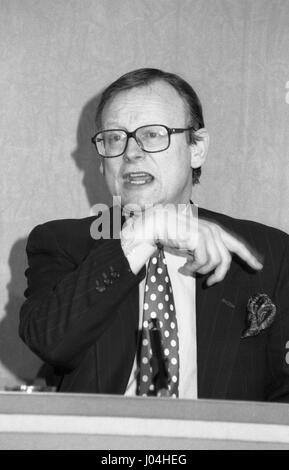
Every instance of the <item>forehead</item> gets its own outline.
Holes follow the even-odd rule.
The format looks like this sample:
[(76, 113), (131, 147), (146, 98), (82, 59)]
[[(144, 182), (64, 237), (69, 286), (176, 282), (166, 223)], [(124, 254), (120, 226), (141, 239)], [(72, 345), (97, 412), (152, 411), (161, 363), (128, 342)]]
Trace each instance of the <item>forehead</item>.
[(174, 127), (181, 127), (186, 125), (187, 117), (187, 113), (185, 103), (183, 99), (175, 89), (169, 84), (163, 81), (158, 81), (147, 85), (134, 88), (127, 90), (121, 91), (108, 101), (103, 110), (102, 115), (102, 121), (103, 125), (117, 124), (138, 125), (153, 123), (165, 124)]

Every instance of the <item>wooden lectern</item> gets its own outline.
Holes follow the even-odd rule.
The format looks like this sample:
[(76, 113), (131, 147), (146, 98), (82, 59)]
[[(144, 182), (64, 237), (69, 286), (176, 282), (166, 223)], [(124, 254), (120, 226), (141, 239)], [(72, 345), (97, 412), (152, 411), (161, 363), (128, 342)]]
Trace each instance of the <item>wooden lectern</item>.
[(168, 398), (149, 398), (137, 397), (133, 398), (103, 395), (42, 393), (0, 392), (0, 449), (111, 449), (124, 449), (128, 450), (145, 449), (157, 450), (166, 449), (289, 449), (289, 405), (285, 404), (204, 400), (184, 400)]

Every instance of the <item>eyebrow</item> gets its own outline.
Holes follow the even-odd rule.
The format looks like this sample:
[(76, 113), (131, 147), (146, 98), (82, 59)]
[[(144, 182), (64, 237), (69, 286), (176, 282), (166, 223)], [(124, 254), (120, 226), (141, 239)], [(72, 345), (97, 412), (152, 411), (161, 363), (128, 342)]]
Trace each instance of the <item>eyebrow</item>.
[(109, 128), (109, 127), (113, 129), (127, 129), (123, 126), (119, 126), (121, 125), (116, 121), (108, 121), (107, 123), (106, 121), (105, 127), (103, 124), (102, 128), (105, 129)]

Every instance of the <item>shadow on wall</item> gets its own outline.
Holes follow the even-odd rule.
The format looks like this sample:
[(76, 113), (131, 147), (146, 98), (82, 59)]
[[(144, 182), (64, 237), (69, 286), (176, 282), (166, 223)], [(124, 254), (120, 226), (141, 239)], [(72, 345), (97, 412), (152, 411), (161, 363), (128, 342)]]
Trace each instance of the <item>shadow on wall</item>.
[(77, 167), (80, 169), (83, 174), (83, 183), (87, 196), (90, 207), (97, 203), (103, 203), (111, 206), (112, 200), (103, 178), (99, 171), (100, 163), (100, 159), (97, 154), (94, 146), (91, 141), (91, 137), (96, 133), (95, 116), (98, 103), (100, 98), (100, 94), (98, 94), (89, 101), (84, 107), (81, 113), (78, 125), (77, 134), (77, 148), (72, 152), (72, 157)]
[[(24, 273), (27, 266), (26, 253), (27, 238), (17, 240), (12, 247), (9, 258), (9, 263), (11, 274), (10, 282), (7, 286), (9, 298), (5, 310), (5, 315), (0, 324), (0, 361), (3, 365), (14, 377), (7, 379), (7, 383), (0, 384), (0, 388), (6, 386), (12, 386), (16, 383), (29, 383), (42, 382), (44, 378), (49, 385), (51, 381), (50, 377), (52, 369), (44, 364), (36, 355), (34, 355), (18, 336), (19, 316), (20, 309), (25, 299), (23, 295), (26, 286), (26, 279)], [(83, 183), (90, 207), (99, 202), (111, 205), (111, 198), (105, 184), (101, 174), (99, 172), (100, 160), (91, 141), (91, 137), (95, 134), (96, 130), (95, 121), (95, 114), (100, 95), (96, 95), (84, 107), (81, 113), (78, 124), (77, 133), (77, 148), (72, 152), (72, 157), (77, 167), (83, 174)]]
[(5, 307), (5, 315), (0, 324), (0, 361), (15, 377), (15, 382), (13, 378), (9, 379), (9, 383), (2, 384), (3, 386), (8, 385), (10, 386), (20, 382), (27, 383), (33, 382), (39, 368), (41, 364), (41, 360), (33, 354), (18, 336), (19, 314), (20, 308), (24, 300), (23, 293), (26, 287), (26, 281), (24, 273), (26, 266), (26, 256), (25, 251), (27, 239), (23, 238), (15, 242), (11, 250), (9, 258), (9, 264), (11, 273), (11, 277), (7, 286), (8, 294), (8, 302)]

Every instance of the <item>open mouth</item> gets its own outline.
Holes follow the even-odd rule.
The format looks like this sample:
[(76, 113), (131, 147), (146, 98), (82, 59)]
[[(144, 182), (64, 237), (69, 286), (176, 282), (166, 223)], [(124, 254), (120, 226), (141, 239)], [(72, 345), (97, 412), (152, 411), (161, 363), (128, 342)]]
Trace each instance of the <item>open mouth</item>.
[(133, 185), (142, 185), (147, 184), (152, 182), (154, 178), (150, 173), (144, 172), (131, 172), (123, 174), (123, 178), (125, 183)]

